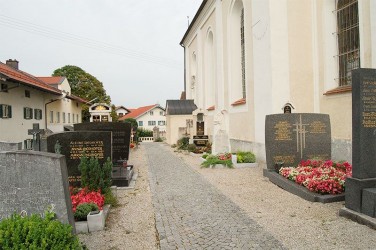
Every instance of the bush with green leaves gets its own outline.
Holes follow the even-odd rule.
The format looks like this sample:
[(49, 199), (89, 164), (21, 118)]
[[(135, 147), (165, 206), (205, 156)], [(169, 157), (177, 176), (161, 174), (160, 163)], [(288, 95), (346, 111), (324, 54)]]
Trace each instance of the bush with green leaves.
[(155, 139), (154, 142), (163, 142), (163, 139), (160, 137), (159, 137)]
[(112, 169), (113, 165), (110, 158), (107, 158), (107, 161), (101, 167), (97, 158), (88, 158), (84, 155), (81, 159), (80, 163), (78, 167), (81, 173), (81, 186), (85, 188), (86, 187), (90, 191), (100, 191), (105, 194), (110, 188), (112, 183), (111, 178)]
[(76, 221), (85, 221), (87, 220), (87, 216), (90, 212), (94, 211), (98, 211), (99, 209), (98, 205), (94, 203), (82, 203), (78, 205), (74, 214), (74, 217)]
[(233, 168), (233, 164), (231, 159), (223, 160), (219, 159), (217, 155), (208, 155), (205, 160), (205, 161), (201, 163), (201, 165), (203, 168), (207, 168), (214, 165), (219, 164), (223, 165), (229, 168)]
[(194, 144), (190, 144), (187, 146), (187, 150), (190, 152), (194, 152), (197, 148), (198, 147)]
[(256, 161), (256, 155), (255, 157), (254, 153), (250, 152), (244, 152), (240, 151), (236, 153), (237, 157), (237, 163), (255, 163)]
[(46, 212), (43, 219), (40, 215), (34, 215), (23, 217), (14, 213), (10, 218), (5, 219), (0, 222), (0, 249), (16, 249), (25, 250), (32, 249), (30, 250), (59, 249), (64, 249), (68, 250), (73, 249), (86, 249), (86, 247), (82, 246), (79, 241), (77, 236), (72, 233), (72, 228), (70, 225), (64, 224), (59, 221), (55, 220), (55, 214), (51, 212)]
[(137, 128), (137, 136), (138, 138), (143, 137), (153, 137), (153, 131), (142, 128)]
[(177, 145), (178, 149), (185, 150), (189, 149), (188, 148), (189, 142), (189, 137), (184, 137), (182, 138), (177, 141)]
[(118, 207), (119, 205), (119, 203), (117, 197), (113, 195), (112, 190), (111, 192), (111, 188), (109, 191), (104, 194), (105, 200), (105, 204), (111, 205), (111, 207)]

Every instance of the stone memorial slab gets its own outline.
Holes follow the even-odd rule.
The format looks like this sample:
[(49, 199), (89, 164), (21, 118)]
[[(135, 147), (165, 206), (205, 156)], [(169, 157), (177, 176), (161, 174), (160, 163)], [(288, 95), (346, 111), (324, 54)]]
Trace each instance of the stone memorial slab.
[[(370, 200), (363, 200), (369, 197), (374, 197), (373, 193), (376, 187), (376, 99), (376, 69), (358, 69), (352, 71), (352, 161), (353, 166), (352, 173), (352, 178), (347, 178), (346, 183), (346, 201), (345, 205), (347, 209), (340, 210), (340, 215), (367, 224), (372, 223), (357, 213), (366, 214), (371, 217), (375, 217), (375, 215), (370, 207), (373, 206)], [(376, 222), (374, 226), (376, 229)]]
[(324, 160), (331, 159), (331, 128), (329, 115), (324, 114), (304, 113), (296, 113), (290, 114), (275, 114), (266, 116), (265, 125), (265, 138), (266, 160), (268, 170), (274, 170), (276, 164), (283, 164), (283, 166), (297, 166), (302, 159), (314, 159), (316, 158)]
[(209, 139), (208, 136), (209, 135), (196, 135), (194, 136), (193, 137), (193, 143), (197, 146), (203, 147), (207, 144)]
[(14, 151), (21, 150), (22, 148), (22, 142), (17, 143), (3, 142), (0, 141), (0, 151)]
[(43, 215), (49, 206), (53, 207), (53, 211), (57, 214), (57, 219), (64, 223), (69, 223), (74, 227), (74, 221), (68, 183), (68, 176), (66, 164), (64, 156), (60, 155), (43, 152), (29, 151), (10, 151), (8, 152), (0, 152), (0, 220), (8, 217), (14, 213), (41, 214)]
[(74, 124), (74, 131), (112, 131), (112, 159), (115, 164), (120, 160), (128, 160), (129, 158), (130, 147), (131, 135), (131, 123), (111, 122), (93, 122), (87, 123)]
[(66, 156), (66, 160), (70, 185), (76, 186), (80, 186), (80, 171), (77, 169), (80, 162), (80, 159), (84, 154), (88, 157), (96, 157), (101, 165), (106, 161), (109, 156), (112, 160), (112, 136), (110, 131), (76, 131), (74, 132), (67, 132), (52, 134), (47, 137), (47, 148), (48, 152), (58, 153)]

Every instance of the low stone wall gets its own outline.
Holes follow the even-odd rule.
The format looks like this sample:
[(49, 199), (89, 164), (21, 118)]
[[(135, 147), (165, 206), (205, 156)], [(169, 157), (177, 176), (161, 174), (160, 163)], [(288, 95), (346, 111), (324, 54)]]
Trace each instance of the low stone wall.
[(1, 142), (0, 140), (0, 151), (14, 151), (21, 150), (22, 148), (22, 142), (17, 143), (5, 142)]
[(265, 144), (247, 141), (240, 140), (234, 139), (230, 139), (231, 149), (232, 152), (243, 151), (249, 151), (253, 152), (256, 156), (256, 162), (261, 163), (265, 163), (266, 161), (265, 148)]

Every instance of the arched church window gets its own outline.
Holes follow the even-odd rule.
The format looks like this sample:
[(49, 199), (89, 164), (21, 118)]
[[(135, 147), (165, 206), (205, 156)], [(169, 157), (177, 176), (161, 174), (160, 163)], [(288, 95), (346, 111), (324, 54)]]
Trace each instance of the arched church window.
[(358, 0), (337, 0), (337, 28), (338, 50), (339, 81), (339, 86), (351, 85), (352, 78), (351, 77), (351, 71), (360, 67), (360, 58), (359, 31)]

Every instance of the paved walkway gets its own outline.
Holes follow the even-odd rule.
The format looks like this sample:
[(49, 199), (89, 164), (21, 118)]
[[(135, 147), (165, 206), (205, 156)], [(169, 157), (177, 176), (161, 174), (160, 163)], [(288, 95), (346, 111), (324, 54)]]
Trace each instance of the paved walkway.
[(178, 157), (165, 148), (164, 144), (154, 143), (146, 143), (142, 145), (146, 148), (149, 167), (150, 184), (153, 197), (153, 202), (156, 218), (156, 225), (159, 236), (161, 249), (282, 249), (282, 244), (250, 218), (235, 204), (207, 181), (198, 173), (188, 166)]

